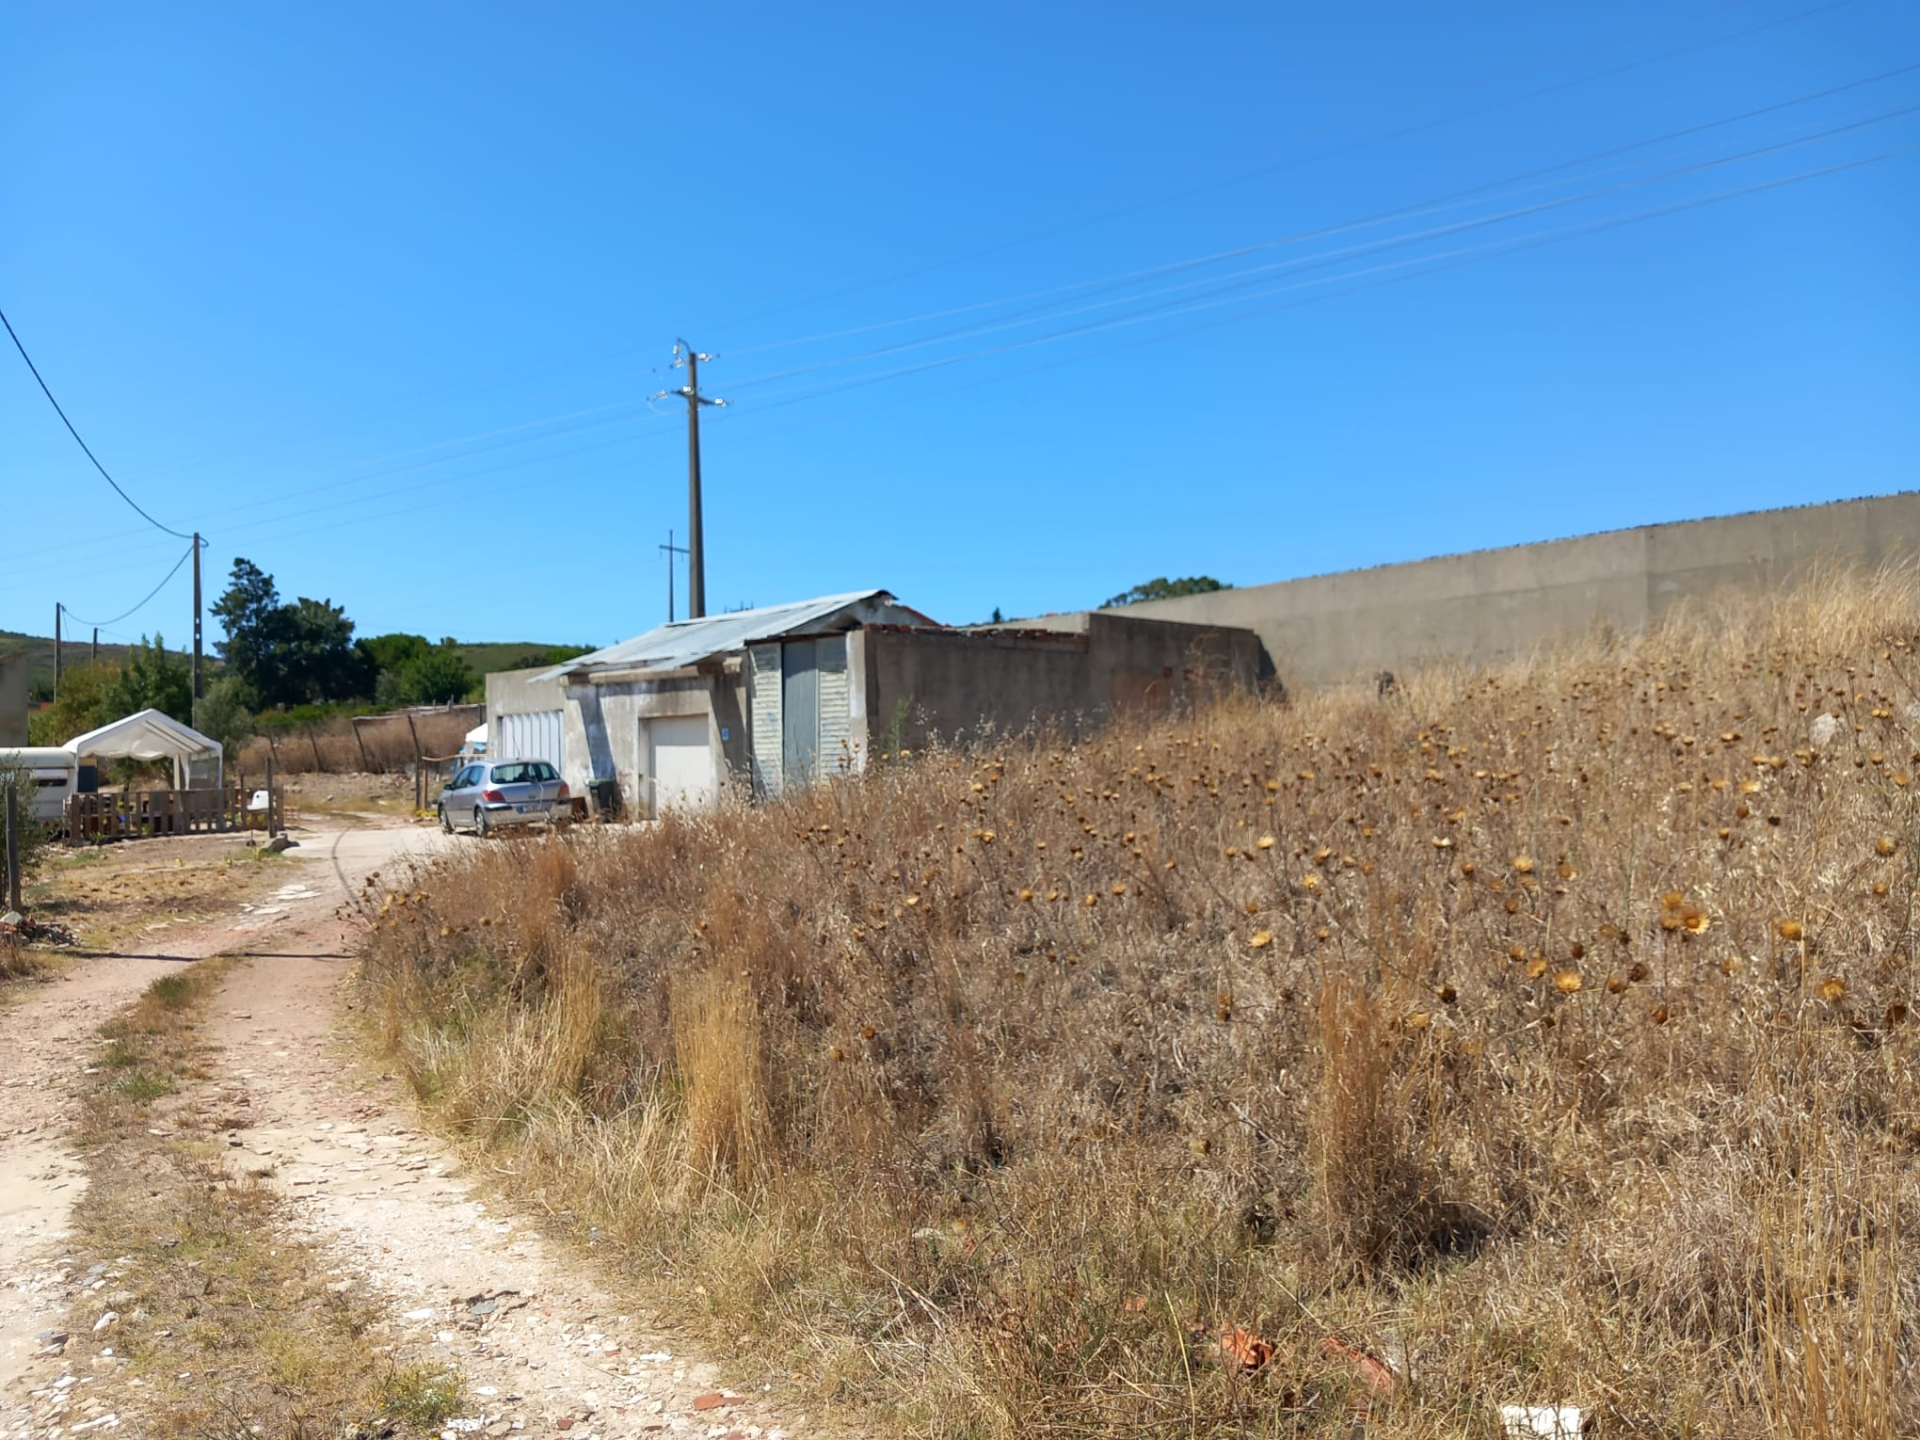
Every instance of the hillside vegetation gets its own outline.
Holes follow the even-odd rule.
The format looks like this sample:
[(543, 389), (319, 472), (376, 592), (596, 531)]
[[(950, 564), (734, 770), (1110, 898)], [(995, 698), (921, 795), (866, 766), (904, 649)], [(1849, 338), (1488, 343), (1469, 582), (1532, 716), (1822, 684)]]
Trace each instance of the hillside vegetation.
[(368, 989), (391, 1047), (427, 1104), (548, 1205), (621, 1248), (637, 1275), (667, 1275), (720, 1335), (778, 1348), (807, 1382), (930, 1436), (1344, 1435), (1361, 1412), (1372, 1436), (1496, 1435), (1500, 1403), (1582, 1404), (1614, 1435), (1894, 1437), (1920, 1428), (1913, 1372), (1919, 1187), (1913, 929), (1920, 585), (1902, 573), (1823, 579), (1782, 600), (1681, 616), (1650, 635), (1476, 673), (1445, 670), (1284, 706), (1225, 696), (1195, 716), (1115, 729), (1077, 746), (1040, 736), (911, 757), (761, 808), (670, 821), (643, 833), (486, 845), (369, 901)]

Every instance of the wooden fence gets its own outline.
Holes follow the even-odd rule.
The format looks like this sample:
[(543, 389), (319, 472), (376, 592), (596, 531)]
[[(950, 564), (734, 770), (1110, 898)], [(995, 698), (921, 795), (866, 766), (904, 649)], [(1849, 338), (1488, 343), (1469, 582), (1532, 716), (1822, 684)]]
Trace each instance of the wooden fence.
[(130, 790), (124, 793), (79, 794), (69, 798), (66, 809), (66, 838), (72, 842), (257, 830), (272, 835), (285, 828), (287, 820), (283, 790), (279, 786), (263, 790), (231, 786), (219, 788), (180, 790)]

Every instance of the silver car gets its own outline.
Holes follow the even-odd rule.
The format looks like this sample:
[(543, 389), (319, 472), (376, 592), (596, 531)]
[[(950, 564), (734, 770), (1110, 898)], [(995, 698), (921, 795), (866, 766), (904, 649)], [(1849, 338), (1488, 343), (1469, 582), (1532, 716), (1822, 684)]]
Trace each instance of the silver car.
[(543, 760), (491, 758), (466, 764), (452, 778), (438, 801), (438, 816), (442, 829), (450, 833), (458, 826), (469, 827), (482, 838), (504, 827), (534, 823), (554, 825), (572, 817), (569, 789), (553, 765)]

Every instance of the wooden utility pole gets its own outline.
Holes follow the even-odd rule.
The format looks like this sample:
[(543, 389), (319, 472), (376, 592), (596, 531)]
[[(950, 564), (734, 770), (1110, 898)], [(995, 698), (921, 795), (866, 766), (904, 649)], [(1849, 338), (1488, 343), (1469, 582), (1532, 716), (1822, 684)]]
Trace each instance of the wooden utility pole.
[(19, 913), (19, 902), (19, 791), (15, 791), (13, 775), (6, 778), (6, 908)]
[(93, 627), (90, 654), (90, 665), (97, 668), (98, 660), (98, 627)]
[(5, 864), (8, 907), (13, 912), (22, 912), (21, 892), (20, 821), (18, 811), (19, 798), (16, 788), (16, 779), (10, 774), (4, 788), (5, 822)]
[(196, 703), (203, 697), (202, 669), (202, 600), (201, 557), (202, 541), (199, 533), (195, 532), (192, 542), (193, 582), (193, 607), (191, 683), (192, 700)]
[(54, 696), (57, 701), (62, 671), (62, 604), (56, 602), (54, 645)]
[(674, 569), (674, 556), (690, 554), (688, 548), (676, 546), (673, 542), (673, 532), (670, 528), (668, 542), (658, 548), (668, 554), (668, 596), (669, 606), (668, 623), (673, 623), (675, 618)]
[(713, 355), (696, 351), (682, 338), (676, 343), (673, 367), (688, 369), (688, 384), (677, 391), (660, 393), (656, 399), (675, 393), (687, 399), (689, 423), (689, 493), (690, 531), (688, 551), (689, 577), (689, 619), (700, 618), (706, 614), (704, 576), (704, 538), (699, 423), (700, 408), (707, 405), (725, 406), (726, 400), (699, 395), (697, 367), (700, 361), (716, 359)]

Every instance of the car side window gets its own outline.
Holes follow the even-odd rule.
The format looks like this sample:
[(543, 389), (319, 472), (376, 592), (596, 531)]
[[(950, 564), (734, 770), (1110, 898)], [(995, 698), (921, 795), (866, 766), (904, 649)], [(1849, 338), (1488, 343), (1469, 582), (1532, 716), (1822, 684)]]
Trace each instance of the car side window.
[(473, 782), (477, 767), (468, 766), (462, 768), (454, 777), (450, 784), (450, 788), (457, 789), (463, 789), (469, 787)]

